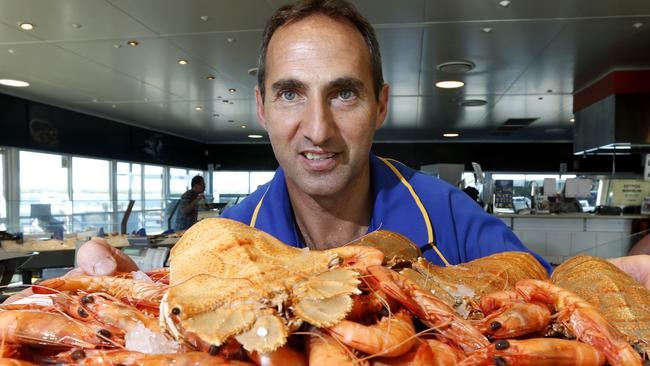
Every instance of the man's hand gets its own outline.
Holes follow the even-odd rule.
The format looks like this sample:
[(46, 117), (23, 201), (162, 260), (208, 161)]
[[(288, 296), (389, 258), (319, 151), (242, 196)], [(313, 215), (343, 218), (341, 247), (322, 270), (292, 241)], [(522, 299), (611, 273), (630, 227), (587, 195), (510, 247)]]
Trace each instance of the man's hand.
[(625, 272), (647, 288), (650, 289), (650, 255), (635, 255), (631, 256), (627, 256), (609, 259), (609, 261)]
[(76, 256), (78, 268), (74, 271), (82, 270), (82, 273), (95, 276), (110, 275), (116, 272), (126, 272), (137, 271), (138, 267), (132, 259), (120, 250), (111, 246), (106, 240), (99, 238), (94, 238), (81, 246), (77, 252)]
[[(111, 246), (106, 240), (99, 238), (94, 238), (81, 246), (77, 252), (76, 257), (78, 267), (67, 273), (64, 277), (83, 275), (91, 275), (95, 276), (110, 275), (116, 272), (124, 272), (137, 271), (138, 267), (130, 257), (118, 249)], [(8, 304), (33, 294), (31, 287), (24, 290), (8, 298), (4, 303)]]

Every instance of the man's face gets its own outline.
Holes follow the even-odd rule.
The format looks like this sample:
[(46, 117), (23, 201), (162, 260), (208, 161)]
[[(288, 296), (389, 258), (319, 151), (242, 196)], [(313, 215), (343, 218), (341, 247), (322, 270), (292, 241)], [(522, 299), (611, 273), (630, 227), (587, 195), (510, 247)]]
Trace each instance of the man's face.
[(320, 15), (315, 15), (282, 27), (275, 32), (269, 44), (266, 61), (265, 98), (263, 102), (259, 90), (256, 91), (258, 117), (269, 135), (276, 158), (284, 170), (288, 185), (312, 196), (333, 196), (362, 179), (368, 171), (369, 161), (368, 157), (374, 133), (385, 119), (388, 87), (383, 86), (378, 102), (374, 94), (369, 51), (361, 35), (353, 25)]

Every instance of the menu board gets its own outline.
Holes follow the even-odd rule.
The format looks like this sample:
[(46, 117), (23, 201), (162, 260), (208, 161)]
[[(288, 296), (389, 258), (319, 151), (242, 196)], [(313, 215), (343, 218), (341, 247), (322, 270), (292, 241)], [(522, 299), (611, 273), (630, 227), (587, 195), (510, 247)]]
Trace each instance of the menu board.
[(495, 187), (494, 194), (494, 210), (497, 212), (514, 212), (513, 205), (513, 180), (494, 180)]

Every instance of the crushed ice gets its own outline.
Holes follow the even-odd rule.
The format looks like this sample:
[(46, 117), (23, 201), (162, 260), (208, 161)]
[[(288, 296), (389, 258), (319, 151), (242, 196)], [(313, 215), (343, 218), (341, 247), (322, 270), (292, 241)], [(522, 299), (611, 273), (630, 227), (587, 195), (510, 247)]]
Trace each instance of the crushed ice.
[(140, 323), (138, 323), (134, 328), (125, 334), (125, 346), (126, 350), (140, 352), (148, 354), (159, 354), (174, 353), (178, 351), (179, 345), (176, 341), (167, 339), (163, 334), (153, 332)]

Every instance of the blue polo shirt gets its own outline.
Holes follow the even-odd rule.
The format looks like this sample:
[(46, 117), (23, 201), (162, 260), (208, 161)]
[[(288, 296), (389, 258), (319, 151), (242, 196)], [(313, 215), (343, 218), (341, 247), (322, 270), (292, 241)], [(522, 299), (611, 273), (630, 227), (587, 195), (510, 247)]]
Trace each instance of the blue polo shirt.
[[(412, 169), (396, 161), (382, 158), (370, 154), (371, 187), (373, 198), (372, 216), (368, 232), (380, 229), (393, 231), (403, 235), (422, 248), (424, 258), (437, 265), (458, 264), (499, 252), (510, 251), (524, 251), (533, 254), (551, 273), (552, 268), (543, 258), (527, 249), (501, 220), (486, 213), (463, 192), (441, 180)], [(291, 246), (302, 248), (306, 246), (301, 240), (293, 215), (283, 170), (279, 168), (271, 181), (261, 186), (241, 203), (223, 212), (222, 217), (233, 219), (265, 231)]]

